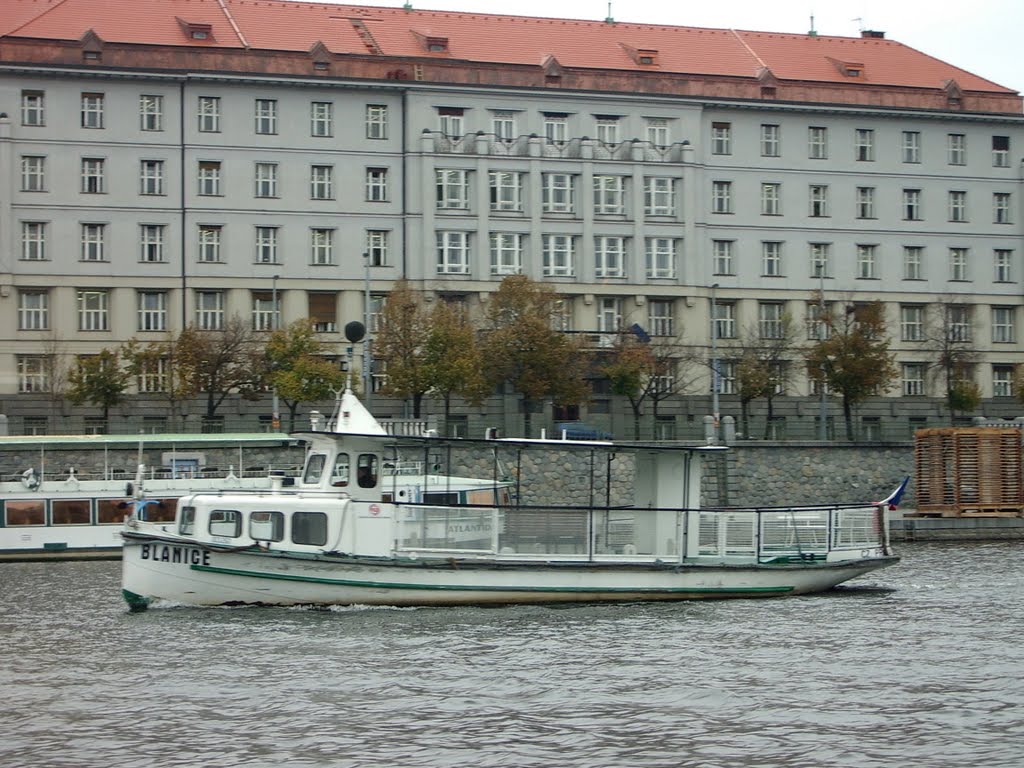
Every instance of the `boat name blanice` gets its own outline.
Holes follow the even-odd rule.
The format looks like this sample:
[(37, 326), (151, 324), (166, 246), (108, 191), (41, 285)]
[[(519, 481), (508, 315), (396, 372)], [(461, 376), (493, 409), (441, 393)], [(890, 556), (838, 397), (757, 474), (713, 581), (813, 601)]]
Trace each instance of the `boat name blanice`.
[(200, 565), (209, 566), (210, 551), (195, 548), (156, 544), (141, 544), (140, 559), (145, 560), (193, 565)]

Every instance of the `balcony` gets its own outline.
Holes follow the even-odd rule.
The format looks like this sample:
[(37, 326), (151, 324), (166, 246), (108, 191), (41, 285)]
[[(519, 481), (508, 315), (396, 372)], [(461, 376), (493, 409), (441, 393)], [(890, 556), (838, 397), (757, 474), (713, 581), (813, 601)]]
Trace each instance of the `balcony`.
[(574, 138), (563, 141), (552, 141), (536, 135), (522, 135), (516, 138), (505, 139), (483, 132), (451, 137), (439, 131), (425, 130), (422, 135), (422, 150), (429, 154), (482, 155), (504, 157), (539, 157), (630, 162), (680, 163), (685, 161), (684, 154), (690, 147), (689, 142), (679, 142), (666, 146), (659, 146), (637, 139), (610, 144), (587, 138)]

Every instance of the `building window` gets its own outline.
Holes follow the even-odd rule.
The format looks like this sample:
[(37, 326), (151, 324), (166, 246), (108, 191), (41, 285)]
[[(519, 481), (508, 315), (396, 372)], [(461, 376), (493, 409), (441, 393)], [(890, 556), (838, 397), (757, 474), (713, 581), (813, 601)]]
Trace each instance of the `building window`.
[(945, 335), (947, 341), (956, 342), (970, 342), (972, 337), (971, 326), (971, 307), (966, 305), (948, 304), (944, 306), (945, 322)]
[(278, 228), (271, 226), (257, 226), (255, 232), (255, 262), (265, 264), (278, 264)]
[(49, 326), (48, 312), (49, 308), (49, 292), (45, 290), (22, 289), (18, 291), (18, 330), (47, 330)]
[(374, 333), (379, 332), (381, 325), (381, 318), (387, 302), (387, 296), (383, 294), (374, 294), (370, 296), (369, 314), (369, 332)]
[(516, 124), (516, 116), (514, 112), (508, 111), (494, 111), (492, 114), (492, 131), (496, 139), (503, 142), (509, 142), (515, 139), (517, 135)]
[(565, 114), (546, 113), (544, 116), (544, 136), (548, 145), (559, 147), (565, 144), (568, 138), (568, 120)]
[(1015, 307), (992, 307), (992, 339), (993, 343), (1015, 343), (1015, 325), (1014, 321)]
[(366, 175), (366, 197), (367, 201), (376, 202), (386, 202), (388, 199), (388, 168), (367, 168)]
[(761, 183), (761, 211), (762, 215), (781, 215), (781, 183)]
[(469, 233), (454, 231), (440, 231), (436, 233), (437, 255), (437, 274), (469, 274)]
[(856, 187), (856, 218), (861, 219), (875, 219), (875, 187)]
[(947, 135), (947, 151), (948, 163), (951, 165), (966, 165), (966, 137), (964, 134), (952, 133)]
[(903, 216), (904, 220), (921, 220), (921, 189), (904, 189), (902, 193), (903, 201)]
[(648, 332), (653, 336), (660, 336), (669, 337), (674, 336), (674, 306), (672, 300), (662, 299), (650, 299), (648, 303)]
[(969, 279), (968, 274), (968, 248), (949, 248), (950, 280), (955, 281), (966, 281)]
[(870, 129), (855, 129), (855, 160), (863, 162), (869, 162), (874, 161), (875, 157), (874, 146), (874, 130)]
[(646, 274), (648, 278), (657, 279), (674, 278), (676, 270), (676, 240), (672, 238), (656, 237), (647, 237), (645, 241)]
[(921, 134), (917, 131), (902, 131), (901, 155), (903, 163), (921, 163)]
[(316, 137), (331, 137), (333, 134), (333, 102), (312, 101), (310, 105), (310, 126), (311, 136)]
[(826, 217), (829, 215), (828, 208), (828, 186), (824, 185), (810, 185), (809, 190), (809, 215), (812, 217)]
[(43, 91), (33, 90), (23, 90), (21, 93), (21, 122), (22, 126), (31, 127), (40, 127), (45, 125), (45, 96)]
[(277, 197), (277, 181), (278, 167), (277, 163), (256, 162), (254, 177), (255, 185), (254, 196), (258, 198), (272, 198)]
[(599, 215), (620, 215), (625, 213), (625, 178), (621, 176), (595, 175), (593, 179), (594, 205), (594, 214)]
[(218, 225), (199, 225), (198, 230), (198, 259), (200, 262), (213, 263), (217, 263), (221, 261), (221, 248), (222, 226)]
[(164, 182), (164, 161), (160, 160), (142, 160), (140, 163), (140, 195), (165, 195)]
[(436, 205), (439, 210), (466, 210), (469, 206), (469, 172), (461, 169), (439, 169), (435, 171), (436, 193)]
[(168, 387), (169, 367), (169, 360), (165, 357), (151, 358), (140, 361), (139, 372), (136, 379), (136, 385), (139, 393), (159, 393), (166, 392)]
[(903, 363), (901, 366), (902, 390), (904, 396), (923, 396), (925, 393), (925, 377), (926, 365), (923, 363)]
[(711, 128), (711, 144), (712, 154), (717, 155), (731, 155), (731, 123), (721, 122), (713, 122)]
[(619, 144), (620, 140), (619, 132), (620, 130), (620, 122), (618, 117), (599, 117), (596, 119), (595, 132), (597, 142), (607, 148), (614, 148)]
[(713, 378), (717, 378), (718, 390), (722, 395), (732, 395), (736, 394), (737, 365), (735, 360), (718, 360), (718, 366), (717, 377), (714, 377), (713, 371)]
[(949, 221), (954, 222), (967, 222), (967, 217), (966, 212), (967, 204), (966, 191), (950, 191), (948, 194), (948, 213)]
[(255, 99), (255, 133), (260, 134), (277, 134), (277, 99)]
[(831, 330), (830, 326), (826, 321), (830, 313), (830, 309), (828, 305), (819, 300), (807, 304), (807, 339), (813, 341), (820, 341), (829, 339), (831, 335)]
[(225, 295), (223, 291), (197, 291), (195, 295), (196, 305), (196, 325), (201, 330), (220, 330), (224, 329), (225, 307)]
[(996, 282), (1008, 283), (1013, 281), (1011, 269), (1013, 251), (1008, 249), (994, 249), (994, 259), (995, 273), (994, 278)]
[(109, 330), (108, 317), (108, 291), (86, 290), (78, 290), (77, 295), (78, 319), (78, 330), (83, 331), (105, 331)]
[(388, 109), (386, 105), (370, 104), (366, 106), (365, 120), (366, 128), (366, 138), (371, 139), (380, 140), (387, 139), (388, 115)]
[(492, 211), (506, 211), (519, 212), (523, 210), (523, 200), (522, 173), (512, 172), (489, 171), (490, 195), (490, 206)]
[(542, 209), (544, 213), (573, 213), (575, 209), (574, 178), (571, 174), (553, 173), (543, 173), (542, 178)]
[(624, 237), (608, 236), (595, 236), (595, 278), (620, 278), (625, 277), (625, 241)]
[(139, 332), (161, 332), (167, 330), (167, 293), (160, 291), (139, 291), (137, 295), (138, 327)]
[(220, 97), (204, 96), (198, 96), (198, 132), (220, 132), (220, 124), (221, 102)]
[(574, 238), (570, 235), (544, 234), (542, 238), (542, 274), (546, 277), (569, 277), (574, 275)]
[(817, 278), (830, 277), (830, 243), (810, 243), (810, 263), (811, 277)]
[(105, 192), (104, 174), (105, 170), (105, 160), (101, 158), (82, 158), (81, 163), (81, 192), (88, 194), (99, 194)]
[(923, 279), (923, 247), (915, 246), (905, 246), (903, 249), (903, 275), (905, 280), (919, 280)]
[(811, 159), (827, 159), (828, 155), (827, 128), (823, 127), (808, 127), (808, 157)]
[(781, 129), (779, 125), (775, 124), (761, 124), (760, 152), (762, 157), (779, 157), (781, 153)]
[(657, 148), (664, 148), (668, 146), (670, 142), (669, 126), (667, 120), (659, 118), (648, 118), (645, 125), (646, 137), (647, 142)]
[(81, 225), (81, 261), (105, 261), (105, 224), (86, 223)]
[(993, 222), (999, 224), (1011, 224), (1011, 193), (993, 193)]
[(644, 182), (644, 203), (646, 216), (674, 216), (676, 212), (675, 182), (672, 178), (664, 177), (645, 177)]
[(314, 330), (319, 333), (332, 333), (337, 331), (337, 292), (309, 292), (307, 296), (308, 316), (313, 325)]
[(734, 246), (734, 241), (730, 240), (712, 240), (713, 271), (714, 275), (730, 275), (734, 274), (733, 256)]
[(145, 95), (140, 95), (139, 107), (140, 117), (140, 130), (145, 131), (163, 131), (163, 96), (159, 95)]
[(102, 129), (104, 126), (104, 94), (100, 93), (81, 93), (81, 128)]
[(857, 259), (857, 277), (860, 279), (875, 279), (878, 277), (877, 270), (877, 245), (858, 244), (856, 247)]
[(49, 361), (46, 355), (16, 355), (18, 387), (19, 393), (43, 393), (49, 390)]
[(389, 231), (382, 230), (368, 230), (366, 234), (366, 243), (369, 266), (380, 267), (387, 266), (388, 260)]
[(920, 305), (900, 305), (901, 341), (916, 342), (924, 341), (924, 316), (925, 308)]
[(1009, 155), (1010, 143), (1009, 136), (992, 136), (992, 163), (994, 167), (1009, 167)]
[(598, 308), (598, 331), (601, 333), (617, 333), (622, 329), (623, 325), (622, 321), (623, 315), (623, 301), (621, 298), (609, 297), (603, 297), (599, 299)]
[(519, 274), (522, 270), (524, 235), (517, 233), (490, 233), (490, 251), (491, 275), (500, 275)]
[(46, 222), (24, 221), (21, 224), (21, 260), (41, 261), (46, 259)]
[(439, 129), (443, 136), (450, 139), (458, 139), (462, 137), (464, 133), (464, 117), (465, 109), (452, 107), (438, 107)]
[(198, 166), (198, 194), (202, 196), (219, 196), (221, 193), (221, 162), (217, 161), (199, 161)]
[(992, 365), (993, 397), (1014, 397), (1014, 392), (1013, 382), (1015, 369), (1013, 365)]
[(781, 303), (772, 301), (760, 301), (757, 306), (757, 327), (758, 335), (763, 339), (780, 339), (784, 336), (785, 324), (783, 311), (784, 307)]
[(714, 181), (712, 184), (712, 212), (718, 214), (725, 214), (732, 213), (732, 183), (727, 181)]
[(34, 192), (41, 192), (46, 190), (45, 181), (45, 157), (41, 156), (22, 156), (21, 161), (21, 191)]
[(142, 224), (140, 228), (140, 262), (161, 262), (165, 261), (164, 241), (165, 225)]
[(736, 337), (735, 303), (731, 302), (724, 302), (718, 301), (713, 306), (714, 325), (713, 330), (716, 338), (721, 339), (731, 339)]
[(334, 230), (327, 228), (313, 228), (311, 231), (311, 264), (317, 266), (334, 265), (333, 242)]
[(771, 277), (778, 277), (782, 276), (782, 249), (783, 243), (778, 241), (762, 241), (761, 246), (762, 262), (762, 276)]
[(318, 200), (329, 200), (334, 198), (333, 187), (333, 166), (327, 165), (312, 165), (310, 176), (310, 191), (311, 199)]
[(251, 291), (251, 307), (252, 327), (253, 331), (274, 331), (280, 327), (278, 319), (281, 297), (280, 292), (275, 296), (274, 292), (260, 291)]

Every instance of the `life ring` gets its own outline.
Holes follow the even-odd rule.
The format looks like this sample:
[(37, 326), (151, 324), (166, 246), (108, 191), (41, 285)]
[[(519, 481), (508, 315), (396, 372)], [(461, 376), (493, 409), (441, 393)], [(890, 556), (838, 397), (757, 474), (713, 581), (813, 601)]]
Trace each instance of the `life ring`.
[(21, 477), (21, 481), (24, 487), (28, 490), (35, 491), (40, 487), (41, 481), (34, 468), (29, 468), (22, 473)]

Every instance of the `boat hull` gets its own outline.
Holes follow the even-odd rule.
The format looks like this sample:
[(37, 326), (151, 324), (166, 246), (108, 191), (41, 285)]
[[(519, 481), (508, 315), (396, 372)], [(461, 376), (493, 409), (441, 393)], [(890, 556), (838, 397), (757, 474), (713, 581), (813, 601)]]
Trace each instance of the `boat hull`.
[(123, 594), (130, 607), (140, 610), (155, 602), (172, 605), (369, 605), (414, 606), (652, 601), (769, 597), (820, 592), (899, 560), (882, 554), (849, 561), (766, 564), (762, 565), (627, 563), (564, 560), (559, 562), (474, 560), (425, 561), (319, 555), (315, 556), (255, 551), (225, 552), (185, 543), (128, 537), (123, 556)]

